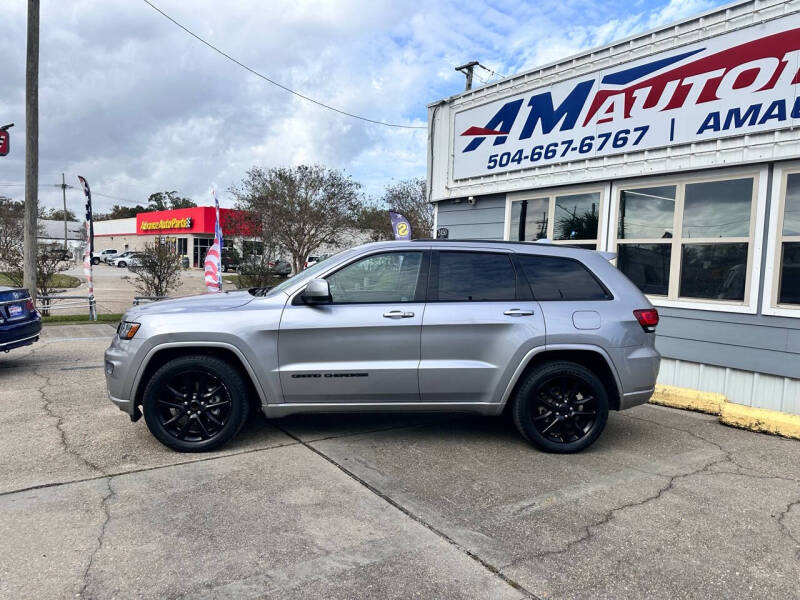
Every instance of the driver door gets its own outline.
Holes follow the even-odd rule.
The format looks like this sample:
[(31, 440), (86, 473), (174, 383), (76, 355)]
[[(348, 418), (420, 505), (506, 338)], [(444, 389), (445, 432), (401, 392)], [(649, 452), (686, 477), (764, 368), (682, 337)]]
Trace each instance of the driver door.
[(330, 288), (332, 301), (328, 304), (305, 305), (299, 294), (285, 307), (281, 321), (278, 340), (280, 377), (285, 403), (347, 403), (418, 402), (420, 398), (418, 376), (422, 320), (430, 252), (421, 249), (410, 251), (385, 251), (359, 258), (326, 277)]

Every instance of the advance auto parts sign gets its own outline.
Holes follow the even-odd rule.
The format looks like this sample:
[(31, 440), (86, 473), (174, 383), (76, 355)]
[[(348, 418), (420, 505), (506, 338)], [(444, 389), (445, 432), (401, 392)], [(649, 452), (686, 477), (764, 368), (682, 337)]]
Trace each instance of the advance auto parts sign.
[(800, 79), (800, 14), (795, 14), (564, 82), (459, 112), (455, 116), (453, 174), (454, 180), (557, 163), (770, 130), (800, 124), (800, 102), (797, 97)]
[(156, 221), (142, 221), (140, 228), (141, 231), (156, 231), (178, 229), (191, 229), (193, 221), (191, 217), (187, 217), (181, 218), (164, 219)]

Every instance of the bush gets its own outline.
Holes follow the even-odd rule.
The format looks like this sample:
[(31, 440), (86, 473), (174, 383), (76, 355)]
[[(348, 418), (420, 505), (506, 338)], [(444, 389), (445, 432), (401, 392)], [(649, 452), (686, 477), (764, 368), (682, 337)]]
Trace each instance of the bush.
[(180, 280), (182, 257), (176, 253), (166, 244), (148, 243), (143, 251), (137, 255), (139, 264), (131, 269), (135, 276), (133, 283), (134, 287), (142, 296), (167, 296), (178, 288)]

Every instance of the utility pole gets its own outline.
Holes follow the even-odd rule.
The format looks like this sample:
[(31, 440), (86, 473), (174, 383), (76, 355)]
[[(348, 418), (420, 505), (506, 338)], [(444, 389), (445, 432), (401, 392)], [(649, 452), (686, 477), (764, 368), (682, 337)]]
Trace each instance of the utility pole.
[(469, 91), (472, 87), (473, 75), (474, 68), (479, 65), (479, 61), (471, 61), (463, 65), (456, 67), (455, 70), (461, 72), (465, 75), (466, 79), (465, 91)]
[(66, 197), (66, 192), (67, 186), (65, 182), (65, 175), (62, 171), (62, 182), (61, 186), (62, 190), (63, 208), (64, 232), (64, 251), (68, 250), (67, 249), (67, 241), (68, 237), (67, 226), (67, 220)]
[(24, 285), (29, 291), (31, 298), (35, 300), (37, 289), (37, 274), (36, 269), (38, 244), (38, 89), (39, 37), (39, 0), (28, 0), (27, 29), (26, 86), (26, 138), (25, 183), (24, 236), (24, 254), (23, 275)]

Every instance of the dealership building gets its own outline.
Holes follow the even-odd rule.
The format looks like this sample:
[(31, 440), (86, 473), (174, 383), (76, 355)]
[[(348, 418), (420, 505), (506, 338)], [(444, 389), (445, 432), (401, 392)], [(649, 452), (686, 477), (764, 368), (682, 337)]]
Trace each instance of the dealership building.
[[(189, 257), (190, 265), (194, 267), (202, 267), (206, 253), (213, 243), (215, 223), (215, 207), (207, 206), (161, 211), (155, 211), (139, 213), (133, 218), (96, 221), (94, 227), (95, 251), (113, 248), (121, 251), (132, 250), (143, 250), (147, 243), (159, 242), (171, 245), (178, 254)], [(241, 253), (251, 252), (259, 244), (249, 235), (250, 229), (247, 225), (248, 213), (237, 210), (220, 208), (220, 218), (225, 248), (235, 247)]]
[(617, 253), (616, 263), (660, 311), (657, 346), (663, 357), (659, 382), (725, 394), (731, 402), (800, 414), (800, 2), (746, 1), (733, 4), (468, 91), (429, 105), (428, 190), (436, 207), (435, 227), (438, 237), (534, 241), (539, 239)]

